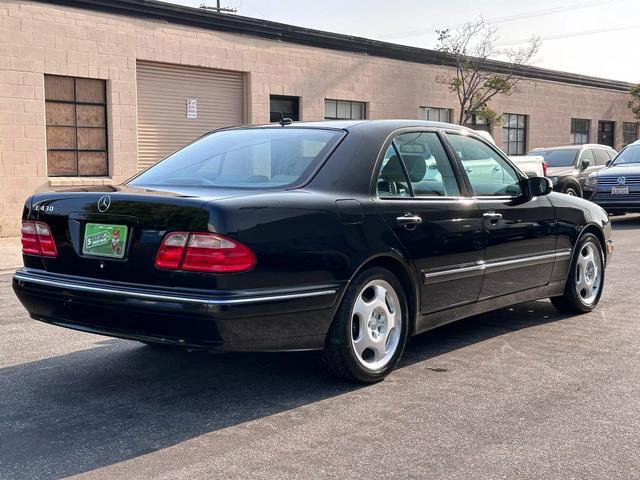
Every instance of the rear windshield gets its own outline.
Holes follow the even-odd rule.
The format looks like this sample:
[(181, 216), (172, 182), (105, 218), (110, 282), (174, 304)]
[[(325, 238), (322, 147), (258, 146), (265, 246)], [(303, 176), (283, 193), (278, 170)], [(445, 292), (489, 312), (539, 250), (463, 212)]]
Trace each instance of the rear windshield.
[(331, 150), (345, 133), (340, 131), (323, 129), (286, 127), (282, 128), (260, 128), (222, 131), (213, 133), (202, 138), (171, 155), (153, 166), (129, 182), (130, 186), (202, 186), (252, 188), (282, 187), (297, 183), (307, 177), (315, 167)]
[(633, 145), (627, 147), (619, 153), (617, 157), (614, 158), (613, 164), (617, 165), (626, 164), (640, 164), (640, 145)]
[(533, 155), (542, 156), (549, 167), (569, 167), (575, 164), (578, 149), (560, 149), (556, 150), (536, 150), (529, 153), (528, 155)]

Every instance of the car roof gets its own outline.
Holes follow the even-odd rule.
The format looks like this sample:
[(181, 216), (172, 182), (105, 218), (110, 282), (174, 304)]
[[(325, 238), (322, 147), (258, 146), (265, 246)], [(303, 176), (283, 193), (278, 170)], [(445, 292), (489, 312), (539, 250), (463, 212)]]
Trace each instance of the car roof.
[[(346, 130), (370, 126), (372, 127), (394, 129), (409, 127), (438, 128), (443, 128), (459, 130), (467, 130), (471, 132), (472, 130), (462, 126), (448, 123), (413, 119), (383, 119), (379, 120), (338, 120), (308, 121), (294, 122), (288, 125), (298, 127), (321, 128), (336, 128)], [(254, 127), (264, 128), (265, 127), (273, 127), (282, 128), (279, 123), (269, 123), (271, 124), (249, 126), (249, 128)]]
[(530, 151), (532, 152), (544, 150), (557, 150), (570, 149), (593, 148), (601, 148), (613, 150), (613, 148), (607, 145), (599, 144), (577, 144), (573, 145), (567, 145), (548, 147), (539, 147)]

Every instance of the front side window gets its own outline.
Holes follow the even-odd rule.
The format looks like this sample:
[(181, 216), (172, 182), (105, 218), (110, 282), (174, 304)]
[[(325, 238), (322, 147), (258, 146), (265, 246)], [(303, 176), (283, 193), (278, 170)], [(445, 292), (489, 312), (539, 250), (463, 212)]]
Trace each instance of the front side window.
[(102, 80), (51, 75), (44, 75), (47, 149), (47, 167), (49, 176), (108, 176), (109, 172), (108, 166), (106, 104), (106, 82)]
[(503, 118), (503, 143), (504, 151), (509, 155), (524, 155), (526, 151), (526, 134), (527, 120), (526, 115), (504, 113)]
[(171, 155), (134, 178), (128, 185), (141, 186), (209, 186), (235, 188), (263, 188), (282, 187), (296, 183), (308, 177), (316, 166), (332, 149), (345, 133), (341, 131), (322, 129), (288, 127), (289, 128), (255, 128), (221, 131), (206, 136)]
[(366, 119), (366, 104), (363, 102), (339, 100), (325, 99), (325, 120), (361, 120)]
[(604, 149), (599, 148), (597, 149), (593, 149), (593, 152), (595, 160), (595, 164), (599, 166), (603, 166), (610, 160), (610, 156), (608, 151)]
[(623, 129), (622, 133), (623, 135), (623, 144), (627, 145), (632, 143), (639, 139), (639, 122), (623, 122)]
[(571, 118), (571, 131), (570, 140), (571, 144), (578, 145), (585, 144), (589, 143), (590, 120), (586, 119)]
[(450, 123), (451, 119), (451, 109), (445, 108), (425, 107), (421, 107), (419, 112), (421, 120), (435, 121), (440, 122)]
[(448, 134), (448, 138), (461, 162), (471, 185), (476, 196), (518, 196), (522, 194), (522, 189), (520, 185), (520, 177), (516, 170), (495, 151), (487, 145), (473, 137), (457, 134)]
[(580, 162), (585, 161), (583, 160), (588, 160), (592, 166), (596, 164), (594, 154), (592, 149), (588, 149), (583, 150), (583, 151), (580, 157)]
[(387, 150), (378, 179), (378, 196), (383, 197), (409, 196), (412, 194), (416, 197), (436, 197), (459, 196), (460, 192), (458, 184), (449, 159), (436, 133), (432, 132), (413, 132), (398, 135)]

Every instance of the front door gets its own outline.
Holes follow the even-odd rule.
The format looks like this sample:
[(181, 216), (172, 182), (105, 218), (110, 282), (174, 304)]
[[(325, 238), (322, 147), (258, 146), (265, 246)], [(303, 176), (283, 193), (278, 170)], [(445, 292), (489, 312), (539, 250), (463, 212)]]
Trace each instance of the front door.
[(549, 200), (545, 196), (529, 198), (522, 196), (521, 174), (489, 144), (474, 137), (451, 132), (447, 137), (460, 161), (467, 181), (482, 214), (485, 236), (485, 272), (479, 300), (495, 297), (549, 284), (555, 258), (556, 242), (556, 226), (554, 210)]
[(458, 179), (437, 133), (430, 131), (411, 131), (398, 134), (386, 151), (378, 178), (377, 187), (378, 193), (376, 203), (386, 222), (394, 232), (417, 269), (421, 284), (420, 311), (424, 314), (476, 301), (482, 285), (484, 251), (482, 218), (476, 202), (472, 199), (462, 197)]
[(613, 148), (614, 146), (614, 140), (615, 122), (611, 121), (598, 121), (598, 143), (603, 145), (607, 145)]

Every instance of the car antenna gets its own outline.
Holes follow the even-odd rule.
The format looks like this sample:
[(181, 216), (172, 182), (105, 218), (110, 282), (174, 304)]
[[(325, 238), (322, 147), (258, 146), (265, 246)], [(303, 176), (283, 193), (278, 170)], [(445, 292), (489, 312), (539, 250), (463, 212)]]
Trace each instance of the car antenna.
[(285, 126), (293, 123), (293, 121), (291, 118), (285, 117), (283, 113), (281, 111), (280, 114), (281, 119), (278, 123), (283, 127)]

